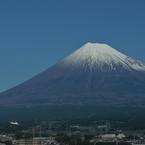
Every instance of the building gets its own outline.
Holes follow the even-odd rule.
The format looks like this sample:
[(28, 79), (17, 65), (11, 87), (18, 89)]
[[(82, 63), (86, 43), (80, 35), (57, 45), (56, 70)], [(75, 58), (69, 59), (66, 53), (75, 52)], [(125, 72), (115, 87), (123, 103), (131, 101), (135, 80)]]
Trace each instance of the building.
[(116, 135), (114, 134), (106, 134), (102, 135), (103, 140), (104, 139), (107, 139), (116, 138)]
[(20, 139), (18, 143), (18, 145), (43, 145), (42, 141), (39, 139)]

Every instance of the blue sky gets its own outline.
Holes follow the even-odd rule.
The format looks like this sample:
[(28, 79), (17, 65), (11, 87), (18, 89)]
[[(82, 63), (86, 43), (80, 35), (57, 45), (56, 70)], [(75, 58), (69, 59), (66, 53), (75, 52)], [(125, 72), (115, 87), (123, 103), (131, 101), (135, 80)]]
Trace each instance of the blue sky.
[(21, 83), (50, 67), (86, 43), (89, 42), (105, 43), (111, 46), (121, 52), (140, 61), (145, 62), (145, 0), (72, 0), (1, 0), (0, 3), (0, 65), (1, 69), (0, 74), (0, 92), (4, 91)]

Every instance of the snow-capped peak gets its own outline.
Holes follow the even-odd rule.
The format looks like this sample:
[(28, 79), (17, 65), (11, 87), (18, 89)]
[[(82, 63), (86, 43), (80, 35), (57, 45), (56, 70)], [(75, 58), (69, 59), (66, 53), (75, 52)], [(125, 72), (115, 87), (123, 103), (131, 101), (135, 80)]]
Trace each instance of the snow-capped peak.
[(68, 67), (74, 68), (79, 67), (89, 67), (90, 69), (94, 69), (96, 68), (102, 70), (107, 67), (111, 70), (116, 71), (116, 70), (119, 65), (119, 68), (126, 70), (130, 70), (132, 69), (140, 71), (145, 71), (145, 64), (142, 63), (127, 56), (123, 54), (106, 44), (92, 43), (89, 42), (71, 54), (63, 60), (60, 63), (61, 66), (64, 65)]

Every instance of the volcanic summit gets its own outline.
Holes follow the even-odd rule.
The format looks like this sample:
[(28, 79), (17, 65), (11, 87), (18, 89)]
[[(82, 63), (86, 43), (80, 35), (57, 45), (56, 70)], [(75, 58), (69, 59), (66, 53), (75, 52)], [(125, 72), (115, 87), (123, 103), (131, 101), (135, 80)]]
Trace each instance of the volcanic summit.
[(47, 105), (96, 105), (94, 106), (103, 105), (126, 105), (139, 106), (145, 104), (145, 64), (123, 54), (109, 46), (105, 44), (91, 43), (87, 43), (64, 59), (36, 76), (25, 82), (15, 87), (0, 94), (0, 104), (11, 105), (13, 106), (20, 105), (24, 106)]

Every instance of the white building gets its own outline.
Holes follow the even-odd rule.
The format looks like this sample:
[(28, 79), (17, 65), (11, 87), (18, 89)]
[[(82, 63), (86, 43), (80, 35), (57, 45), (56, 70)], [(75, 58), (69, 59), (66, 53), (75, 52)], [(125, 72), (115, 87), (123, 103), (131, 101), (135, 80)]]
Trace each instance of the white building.
[(119, 139), (120, 139), (127, 137), (123, 134), (118, 134), (117, 137)]
[(116, 138), (116, 135), (114, 134), (105, 134), (101, 136), (103, 140), (104, 139), (109, 139)]

